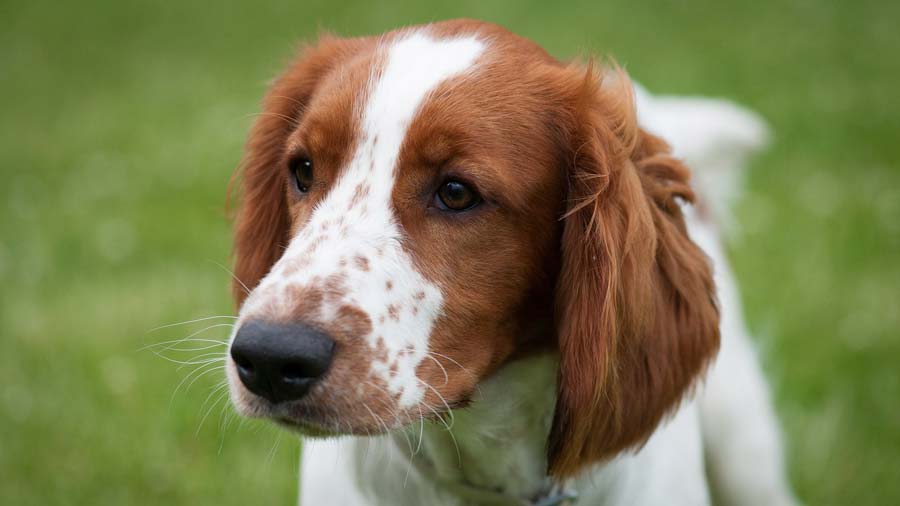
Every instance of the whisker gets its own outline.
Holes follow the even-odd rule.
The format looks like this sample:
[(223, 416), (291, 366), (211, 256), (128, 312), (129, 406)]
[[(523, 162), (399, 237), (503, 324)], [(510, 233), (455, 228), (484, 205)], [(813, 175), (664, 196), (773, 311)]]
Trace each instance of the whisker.
[[(194, 332), (180, 339), (171, 341), (167, 341), (169, 344), (153, 352), (162, 351), (166, 351), (175, 347), (179, 344), (191, 341), (196, 336), (215, 328), (226, 327), (232, 327), (235, 325), (228, 323), (220, 323), (218, 324), (214, 324)], [(158, 343), (141, 347), (136, 351), (144, 351), (148, 349), (152, 350), (155, 346), (162, 346)], [(224, 342), (222, 341), (214, 340), (217, 342)]]
[(220, 436), (220, 441), (217, 455), (221, 455), (222, 450), (224, 446), (225, 438), (231, 422), (236, 415), (235, 415), (234, 411), (228, 410), (229, 403), (222, 403), (222, 407), (220, 410), (220, 426), (219, 430)]
[(245, 293), (249, 295), (251, 291), (243, 281), (239, 279), (235, 273), (231, 270), (218, 262), (211, 260), (207, 260), (210, 262), (224, 270), (227, 273), (244, 289)]
[(426, 353), (428, 355), (433, 355), (438, 357), (443, 358), (449, 361), (458, 367), (463, 371), (472, 376), (473, 377), (477, 377), (469, 369), (464, 366), (454, 359), (448, 356), (431, 350), (427, 350)]
[(298, 107), (298, 112), (303, 112), (306, 108), (306, 104), (299, 100), (293, 97), (282, 95), (272, 95), (273, 98), (285, 99), (295, 103)]
[(250, 118), (260, 117), (265, 116), (269, 116), (278, 118), (283, 120), (291, 125), (296, 125), (296, 120), (286, 115), (270, 111), (262, 111), (260, 112), (247, 114), (245, 117)]
[(443, 365), (434, 357), (426, 353), (425, 357), (430, 359), (439, 366), (442, 371), (445, 378), (444, 383), (444, 385), (447, 385), (449, 381), (449, 377), (447, 372)]
[(215, 388), (206, 399), (201, 406), (201, 412), (204, 406), (212, 396), (215, 393), (219, 392), (219, 394), (214, 402), (210, 406), (208, 410), (203, 414), (195, 432), (195, 436), (199, 434), (202, 427), (206, 419), (213, 410), (229, 392), (226, 389), (223, 393), (222, 389), (228, 387), (227, 382)]
[(446, 409), (446, 412), (450, 419), (449, 425), (440, 413), (439, 413), (428, 403), (424, 403), (435, 415), (442, 423), (454, 444), (458, 459), (458, 463), (461, 463), (461, 454), (458, 443), (452, 430), (455, 425), (455, 416), (452, 410), (442, 394), (441, 394), (432, 386), (423, 380), (417, 378), (420, 382), (432, 390), (435, 394), (443, 403)]
[[(137, 351), (145, 351), (154, 347), (158, 346), (162, 346), (170, 344), (176, 344), (184, 341), (182, 339), (173, 339), (175, 340), (164, 341), (157, 343), (151, 344), (138, 349)], [(221, 345), (225, 345), (229, 344), (225, 341), (221, 341), (213, 339), (190, 339), (190, 341), (198, 343), (216, 343), (212, 346)], [(176, 351), (195, 351), (192, 349), (183, 349), (171, 348), (171, 350)]]
[[(397, 409), (389, 404), (384, 400), (379, 400), (382, 404), (391, 414), (395, 419), (399, 419), (400, 417)], [(388, 399), (391, 397), (389, 393), (371, 381), (367, 380), (366, 379), (366, 383), (374, 388), (384, 394), (385, 398)], [(412, 443), (406, 431), (400, 431), (404, 436), (407, 442), (411, 454), (413, 452)], [(386, 433), (390, 433), (385, 423)]]
[(190, 348), (180, 348), (182, 347), (174, 348), (168, 348), (164, 351), (169, 351), (183, 353), (187, 353), (207, 350), (220, 347), (225, 346), (227, 347), (228, 343), (224, 342), (215, 342), (215, 344), (205, 345), (207, 346), (201, 346)]
[(151, 333), (163, 329), (178, 326), (185, 325), (193, 323), (215, 319), (226, 318), (238, 320), (238, 316), (224, 315), (216, 315), (214, 316), (204, 317), (186, 321), (163, 325), (158, 327), (153, 328), (147, 331), (147, 333)]
[(446, 355), (436, 352), (429, 350), (426, 351), (426, 356), (431, 355), (443, 358), (449, 361), (461, 369), (461, 370), (472, 378), (476, 380), (475, 385), (475, 389), (480, 396), (481, 392), (480, 387), (477, 381), (479, 377), (473, 373), (467, 368), (454, 359)]
[[(419, 382), (430, 389), (443, 403), (446, 409), (446, 413), (450, 416), (451, 422), (451, 427), (455, 422), (455, 418), (452, 410), (442, 394), (439, 392), (432, 386), (425, 381), (417, 377), (416, 378)], [(450, 430), (450, 427), (447, 428)]]
[[(225, 371), (225, 364), (215, 367), (211, 368), (198, 375), (187, 385), (186, 390), (190, 390), (194, 383), (204, 376), (211, 372)], [(216, 362), (211, 362), (214, 364)], [(205, 367), (207, 366), (202, 366)]]
[(279, 446), (282, 436), (284, 432), (280, 430), (276, 439), (273, 445), (268, 454), (266, 463), (266, 467), (271, 467), (272, 462)]
[(181, 365), (177, 369), (181, 369), (186, 366), (189, 365), (201, 364), (216, 361), (224, 360), (228, 356), (227, 352), (215, 351), (217, 352), (209, 352), (198, 355), (186, 361), (183, 361)]
[[(171, 396), (169, 404), (171, 409), (171, 405), (175, 397), (183, 385), (193, 376), (200, 377), (211, 371), (215, 371), (220, 369), (224, 369), (224, 365), (216, 367), (209, 368), (210, 365), (215, 366), (217, 362), (210, 362), (199, 366), (186, 375), (179, 383)], [(193, 383), (192, 380), (190, 384), (187, 388), (188, 390)]]
[[(182, 367), (186, 365), (198, 365), (208, 363), (219, 359), (198, 360), (194, 359), (186, 360), (178, 360), (161, 354), (157, 352), (153, 352), (156, 356), (170, 362), (177, 364)], [(222, 353), (220, 358), (223, 358), (228, 354)]]
[[(390, 437), (390, 431), (386, 423), (382, 417), (376, 414), (370, 409), (366, 403), (363, 403), (364, 406), (374, 418), (378, 424), (380, 424), (384, 431), (384, 435), (379, 437), (377, 441), (380, 445), (386, 438)], [(393, 459), (393, 451), (394, 445), (390, 443), (389, 450), (389, 463), (391, 463)], [(381, 404), (384, 404), (383, 400)]]
[(435, 408), (428, 403), (423, 403), (427, 408), (431, 410), (442, 423), (450, 437), (454, 445), (455, 452), (456, 452), (458, 461), (458, 465), (461, 465), (461, 452), (459, 447), (458, 442), (452, 430), (452, 427), (455, 423), (451, 420), (450, 426), (435, 409)]
[(420, 452), (424, 438), (424, 417), (420, 407), (418, 408), (419, 414), (419, 422), (420, 427), (418, 445), (416, 451), (417, 455)]

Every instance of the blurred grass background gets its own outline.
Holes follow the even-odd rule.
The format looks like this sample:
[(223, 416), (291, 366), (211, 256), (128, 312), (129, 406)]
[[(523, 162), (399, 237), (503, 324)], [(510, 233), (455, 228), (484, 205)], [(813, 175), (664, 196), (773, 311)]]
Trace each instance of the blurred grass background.
[[(0, 2), (0, 421), (0, 503), (5, 505), (110, 504), (291, 504), (295, 499), (298, 441), (266, 426), (235, 421), (216, 403), (204, 423), (221, 375), (217, 370), (172, 394), (189, 371), (139, 348), (188, 335), (222, 319), (147, 332), (161, 325), (232, 312), (227, 286), (230, 240), (224, 209), (226, 187), (266, 83), (292, 53), (295, 43), (327, 28), (340, 34), (373, 34), (404, 24), (464, 16), (491, 19), (539, 42), (560, 58), (592, 53), (613, 55), (653, 92), (726, 96), (763, 113), (775, 131), (773, 148), (753, 162), (748, 191), (737, 212), (743, 228), (730, 243), (752, 326), (759, 337), (786, 430), (791, 474), (800, 496), (809, 504), (866, 505), (900, 504), (900, 140), (900, 3), (879, 1), (654, 2), (602, 1), (572, 3), (460, 1), (441, 6), (415, 2), (260, 1), (234, 5), (198, 1), (150, 2), (95, 0), (76, 2)], [(224, 338), (229, 329), (217, 326), (199, 337)]]

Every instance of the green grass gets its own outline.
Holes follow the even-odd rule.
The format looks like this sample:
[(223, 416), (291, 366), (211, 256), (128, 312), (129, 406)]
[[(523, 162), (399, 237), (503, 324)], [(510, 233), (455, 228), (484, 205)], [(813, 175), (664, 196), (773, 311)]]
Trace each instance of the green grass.
[[(106, 504), (288, 504), (294, 501), (299, 443), (267, 426), (224, 419), (218, 403), (203, 424), (204, 402), (220, 377), (212, 373), (172, 395), (187, 371), (139, 348), (204, 328), (201, 324), (147, 331), (159, 325), (232, 312), (227, 288), (230, 241), (224, 206), (225, 190), (265, 84), (290, 54), (294, 43), (327, 29), (345, 34), (375, 33), (403, 24), (463, 16), (494, 20), (534, 39), (562, 58), (591, 53), (613, 55), (652, 91), (729, 96), (761, 112), (775, 129), (775, 145), (753, 163), (748, 194), (737, 210), (744, 227), (730, 244), (752, 326), (759, 336), (786, 430), (792, 479), (807, 504), (900, 504), (900, 195), (900, 56), (900, 4), (870, 0), (854, 2), (662, 2), (653, 6), (626, 1), (582, 1), (564, 9), (544, 1), (506, 3), (465, 0), (444, 7), (415, 2), (249, 2), (238, 7), (188, 0), (177, 2), (0, 2), (0, 451), (0, 503), (7, 505)], [(204, 335), (222, 338), (228, 329), (214, 328)]]

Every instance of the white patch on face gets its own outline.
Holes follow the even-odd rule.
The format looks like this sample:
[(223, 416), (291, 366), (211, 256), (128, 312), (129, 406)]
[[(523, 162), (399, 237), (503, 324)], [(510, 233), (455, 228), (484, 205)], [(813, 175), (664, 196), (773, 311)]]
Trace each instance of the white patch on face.
[(436, 40), (421, 32), (414, 32), (398, 39), (385, 49), (385, 64), (369, 92), (361, 123), (361, 138), (346, 170), (327, 196), (314, 211), (308, 223), (291, 241), (285, 253), (246, 301), (241, 312), (241, 323), (270, 308), (288, 313), (295, 302), (291, 300), (288, 289), (299, 287), (322, 288), (328, 278), (341, 277), (341, 292), (337, 301), (326, 297), (316, 319), (326, 325), (335, 318), (341, 306), (352, 306), (365, 312), (371, 321), (372, 332), (361, 337), (372, 350), (370, 374), (387, 386), (388, 392), (397, 396), (400, 408), (413, 407), (423, 399), (426, 387), (416, 375), (416, 369), (428, 353), (428, 341), (434, 323), (441, 311), (443, 296), (439, 287), (422, 276), (402, 246), (404, 239), (391, 203), (399, 152), (415, 114), (431, 91), (445, 80), (470, 68), (483, 49), (483, 43), (473, 37)]

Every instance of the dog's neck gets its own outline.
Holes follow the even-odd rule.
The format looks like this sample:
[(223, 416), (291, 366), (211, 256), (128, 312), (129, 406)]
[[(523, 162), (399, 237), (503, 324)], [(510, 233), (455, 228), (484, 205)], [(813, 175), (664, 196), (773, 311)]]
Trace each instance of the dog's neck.
[(447, 426), (439, 422), (427, 423), (424, 427), (412, 426), (406, 433), (395, 436), (397, 444), (408, 447), (407, 435), (412, 440), (414, 453), (412, 460), (421, 469), (428, 469), (425, 478), (452, 485), (448, 493), (453, 494), (453, 488), (465, 487), (497, 493), (513, 498), (528, 500), (547, 493), (554, 484), (546, 475), (546, 441), (552, 419), (555, 402), (557, 359), (554, 353), (546, 352), (518, 359), (506, 365), (494, 375), (480, 384), (471, 404), (467, 408), (454, 411), (452, 419), (446, 416)]

